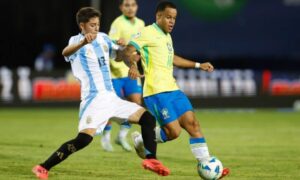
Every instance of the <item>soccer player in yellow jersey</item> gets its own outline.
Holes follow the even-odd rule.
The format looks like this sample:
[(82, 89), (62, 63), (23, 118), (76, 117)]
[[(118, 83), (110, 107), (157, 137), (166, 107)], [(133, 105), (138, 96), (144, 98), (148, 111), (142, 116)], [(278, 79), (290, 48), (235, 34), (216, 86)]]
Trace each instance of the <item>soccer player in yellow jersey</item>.
[[(129, 74), (132, 78), (141, 77), (137, 69), (135, 61), (138, 59), (136, 51), (140, 54), (144, 71), (145, 83), (144, 81), (143, 94), (145, 103), (147, 107), (156, 118), (161, 127), (155, 127), (156, 137), (156, 141), (162, 143), (175, 139), (180, 135), (182, 128), (188, 132), (190, 136), (190, 140), (189, 140), (191, 151), (199, 163), (208, 160), (210, 157), (209, 151), (203, 134), (190, 102), (186, 95), (181, 91), (179, 89), (173, 76), (173, 65), (186, 68), (197, 68), (205, 71), (212, 72), (214, 68), (209, 62), (204, 63), (200, 63), (185, 59), (174, 54), (172, 39), (170, 33), (173, 29), (175, 24), (177, 13), (177, 7), (171, 2), (163, 1), (157, 6), (156, 13), (156, 22), (146, 27), (140, 32), (136, 36), (129, 44), (124, 53), (125, 57), (131, 64)], [(142, 151), (142, 141), (139, 135), (135, 133), (133, 136), (135, 147), (139, 155)], [(224, 168), (222, 172), (222, 178), (229, 173), (229, 168)]]
[[(113, 22), (110, 29), (109, 36), (112, 40), (115, 40), (118, 44), (123, 45), (127, 45), (132, 38), (132, 36), (141, 30), (145, 26), (144, 21), (136, 17), (138, 6), (136, 0), (120, 0), (120, 8), (122, 15), (116, 18)], [(112, 60), (110, 65), (112, 78), (113, 86), (118, 96), (141, 105), (141, 98), (142, 89), (140, 84), (138, 80), (128, 78), (128, 68), (123, 61), (119, 62)], [(131, 125), (127, 121), (120, 125), (120, 130), (116, 139), (115, 142), (123, 147), (123, 149), (127, 151), (131, 151), (131, 146), (127, 142), (126, 137)], [(111, 144), (110, 139), (111, 130), (112, 126), (110, 121), (105, 128), (103, 135), (101, 139), (101, 143), (104, 150), (109, 151), (113, 151), (113, 148)]]

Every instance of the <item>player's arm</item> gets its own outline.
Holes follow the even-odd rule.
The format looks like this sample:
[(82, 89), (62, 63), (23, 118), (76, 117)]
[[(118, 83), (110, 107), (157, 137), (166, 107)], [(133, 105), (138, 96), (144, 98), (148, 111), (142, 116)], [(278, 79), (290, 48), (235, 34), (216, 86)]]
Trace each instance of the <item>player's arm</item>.
[(185, 68), (199, 68), (205, 71), (212, 72), (214, 69), (213, 65), (209, 62), (201, 63), (192, 61), (181, 57), (176, 55), (174, 55), (174, 57), (173, 64), (178, 67)]
[(139, 60), (139, 56), (137, 52), (135, 47), (131, 45), (129, 45), (125, 47), (122, 51), (118, 51), (118, 59), (117, 57), (116, 61), (124, 61), (124, 62), (129, 68), (132, 65), (137, 64), (135, 63)]
[(136, 48), (134, 46), (130, 45), (128, 45), (123, 51), (119, 51), (118, 59), (115, 60), (118, 61), (122, 61), (122, 59), (129, 68), (128, 76), (132, 79), (135, 79), (139, 77), (143, 77), (144, 76), (140, 74), (138, 70), (137, 63), (140, 59), (140, 55), (137, 52)]
[(87, 44), (92, 42), (97, 36), (97, 34), (87, 33), (89, 34), (85, 34), (85, 38), (78, 43), (68, 45), (68, 46), (63, 49), (62, 54), (62, 55), (66, 57), (70, 56), (80, 49), (82, 47)]
[(145, 32), (143, 30), (142, 32), (138, 32), (128, 44), (122, 53), (123, 58), (122, 59), (129, 68), (128, 76), (133, 79), (135, 79), (139, 77), (143, 77), (143, 75), (140, 75), (139, 71), (138, 70), (137, 63), (140, 59), (141, 57), (138, 52), (140, 52), (140, 48), (141, 50), (143, 46), (149, 45), (149, 38)]

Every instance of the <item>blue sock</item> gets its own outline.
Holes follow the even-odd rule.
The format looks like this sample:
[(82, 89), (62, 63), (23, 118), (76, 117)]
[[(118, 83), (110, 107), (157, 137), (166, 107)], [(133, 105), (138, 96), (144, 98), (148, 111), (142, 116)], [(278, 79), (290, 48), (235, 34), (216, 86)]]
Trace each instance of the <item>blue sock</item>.
[(127, 121), (123, 122), (120, 126), (120, 129), (118, 137), (121, 139), (123, 138), (127, 138), (126, 137), (131, 127), (131, 124)]
[(164, 129), (162, 127), (160, 131), (161, 138), (164, 142), (168, 141), (168, 139)]
[(112, 126), (113, 125), (109, 124), (105, 126), (104, 131), (104, 132), (107, 131), (111, 131), (112, 127)]
[(122, 123), (121, 122), (121, 127), (128, 128), (128, 129), (131, 128), (132, 125), (127, 121)]
[(159, 143), (163, 143), (169, 140), (168, 139), (168, 138), (163, 128), (159, 127), (155, 127), (155, 134), (156, 142)]
[(110, 134), (112, 127), (112, 125), (111, 124), (107, 124), (104, 129), (103, 132), (102, 136), (102, 140), (106, 139), (104, 140), (109, 141), (110, 141), (111, 133)]
[(206, 143), (206, 141), (204, 137), (200, 138), (193, 138), (191, 136), (189, 142), (190, 140), (190, 144), (202, 143)]

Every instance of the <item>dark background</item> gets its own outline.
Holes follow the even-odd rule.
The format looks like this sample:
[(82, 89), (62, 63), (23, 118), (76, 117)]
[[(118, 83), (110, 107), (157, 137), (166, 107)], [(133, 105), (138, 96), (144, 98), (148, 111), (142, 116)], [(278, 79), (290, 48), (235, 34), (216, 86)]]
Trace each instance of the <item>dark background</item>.
[[(238, 68), (292, 70), (298, 70), (300, 66), (300, 3), (296, 1), (286, 0), (274, 0), (270, 1), (250, 0), (230, 0), (240, 5), (233, 12), (229, 13), (222, 9), (206, 8), (212, 10), (207, 12), (201, 10), (202, 4), (193, 4), (194, 10), (187, 4), (197, 2), (193, 1), (174, 0), (178, 7), (179, 13), (174, 32), (172, 34), (176, 53), (195, 60), (202, 61), (208, 59), (213, 62), (216, 67), (223, 68)], [(70, 36), (77, 34), (78, 30), (75, 19), (76, 12), (80, 7), (88, 6), (92, 3), (88, 0), (78, 0), (74, 1), (64, 0), (53, 0), (49, 1), (33, 0), (22, 1), (20, 0), (5, 0), (0, 2), (1, 9), (0, 14), (1, 30), (0, 45), (0, 66), (7, 66), (10, 68), (15, 68), (22, 65), (33, 67), (34, 59), (42, 50), (43, 44), (48, 43), (54, 44), (56, 48), (55, 67), (58, 69), (68, 69), (69, 65), (65, 63), (61, 55), (61, 51), (66, 45)], [(118, 7), (118, 1), (114, 0), (101, 0), (99, 8), (103, 15), (101, 19), (101, 31), (107, 32), (113, 19), (120, 14)], [(138, 16), (145, 20), (147, 25), (155, 21), (154, 11), (158, 0), (140, 0)]]

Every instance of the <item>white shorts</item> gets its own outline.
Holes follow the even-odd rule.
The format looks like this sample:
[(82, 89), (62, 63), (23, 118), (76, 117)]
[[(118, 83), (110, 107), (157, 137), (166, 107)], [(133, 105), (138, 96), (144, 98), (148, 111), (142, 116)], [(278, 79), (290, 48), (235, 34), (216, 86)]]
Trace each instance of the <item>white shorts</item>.
[(79, 124), (79, 128), (78, 126), (79, 131), (90, 128), (97, 129), (97, 132), (102, 132), (107, 123), (110, 118), (119, 118), (120, 123), (124, 122), (133, 114), (143, 107), (137, 104), (127, 101), (120, 99), (116, 94), (112, 92), (113, 93), (107, 93), (104, 95), (98, 95), (95, 97), (88, 100), (83, 100), (80, 105)]

